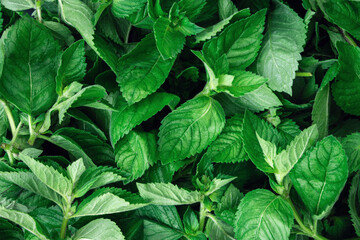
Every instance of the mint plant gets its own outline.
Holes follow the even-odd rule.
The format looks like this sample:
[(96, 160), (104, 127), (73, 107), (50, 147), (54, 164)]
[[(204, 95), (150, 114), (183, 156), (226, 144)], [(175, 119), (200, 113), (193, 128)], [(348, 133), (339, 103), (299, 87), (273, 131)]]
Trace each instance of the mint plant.
[(312, 0), (295, 1), (275, 0), (215, 0), (115, 0), (111, 1), (63, 0), (54, 1), (28, 0), (1, 0), (0, 17), (0, 232), (2, 239), (123, 239), (132, 240), (144, 239), (239, 240), (256, 239), (293, 240), (360, 239), (359, 181), (360, 177), (360, 110), (359, 104), (360, 76), (360, 3), (356, 1)]

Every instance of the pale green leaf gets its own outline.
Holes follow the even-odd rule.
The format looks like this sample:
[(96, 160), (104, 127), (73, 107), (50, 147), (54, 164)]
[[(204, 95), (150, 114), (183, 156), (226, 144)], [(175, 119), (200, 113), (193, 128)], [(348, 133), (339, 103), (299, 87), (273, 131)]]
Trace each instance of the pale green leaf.
[(72, 163), (67, 168), (67, 172), (74, 185), (79, 179), (82, 174), (86, 169), (84, 164), (82, 158), (81, 158), (76, 161)]
[(108, 219), (104, 219), (101, 218), (94, 220), (89, 223), (77, 231), (72, 239), (75, 240), (83, 240), (87, 239), (96, 240), (125, 240), (125, 238), (122, 233), (119, 227), (115, 223)]
[(336, 78), (336, 80), (332, 85), (332, 91), (334, 99), (337, 105), (344, 111), (351, 114), (355, 115), (360, 116), (360, 108), (358, 103), (360, 100), (358, 93), (360, 90), (360, 48), (352, 46), (346, 43), (338, 42), (337, 47), (339, 54), (339, 72)]
[(271, 142), (265, 140), (260, 137), (256, 131), (256, 135), (261, 148), (264, 156), (265, 161), (273, 168), (274, 168), (274, 160), (277, 154), (277, 148), (275, 144)]
[(62, 91), (64, 87), (75, 81), (82, 81), (85, 75), (86, 70), (85, 53), (85, 48), (83, 40), (79, 40), (71, 45), (70, 47), (66, 49), (61, 58), (61, 63), (59, 68), (57, 72), (56, 81), (56, 90), (58, 95), (62, 95)]
[(233, 4), (232, 0), (219, 0), (218, 4), (219, 8), (219, 15), (221, 20), (223, 20), (229, 17), (235, 13), (239, 11), (238, 10), (234, 3)]
[(328, 135), (329, 120), (330, 110), (330, 84), (327, 84), (323, 89), (318, 91), (315, 98), (312, 113), (312, 118), (313, 124), (316, 124), (319, 134), (319, 139), (322, 139)]
[(247, 156), (245, 150), (243, 146), (243, 142), (241, 137), (243, 121), (243, 117), (238, 115), (237, 115), (227, 120), (225, 127), (221, 133), (213, 143), (212, 142), (207, 151), (203, 157), (208, 159), (213, 162), (227, 163), (231, 163), (240, 162), (246, 160)]
[[(122, 57), (119, 62), (117, 80), (124, 97), (130, 104), (137, 102), (156, 91), (164, 82), (170, 71), (174, 62), (174, 59), (170, 60), (163, 60), (156, 47), (154, 36), (151, 33), (141, 40), (141, 41), (130, 53)], [(140, 54), (142, 58), (139, 58)]]
[(360, 170), (360, 133), (354, 133), (350, 135), (349, 135), (342, 139), (341, 143), (344, 150), (348, 158), (349, 173), (355, 172), (359, 170)]
[(348, 172), (347, 157), (339, 141), (334, 136), (329, 136), (317, 143), (317, 145), (306, 153), (302, 159), (296, 164), (293, 170), (290, 174), (291, 179), (294, 187), (306, 206), (310, 211), (314, 219), (321, 219), (329, 213), (337, 200), (347, 180)]
[(140, 101), (134, 104), (130, 105), (120, 97), (119, 97), (115, 106), (117, 111), (112, 113), (110, 124), (110, 136), (112, 144), (115, 145), (120, 138), (131, 131), (134, 127), (147, 120), (158, 112), (166, 106), (171, 104), (176, 105), (179, 99), (176, 95), (170, 94), (163, 92), (155, 93)]
[(200, 201), (201, 195), (198, 191), (189, 191), (178, 187), (170, 183), (146, 183), (148, 184), (136, 183), (141, 197), (147, 200), (150, 200), (152, 204), (163, 205), (179, 205), (190, 204), (195, 203)]
[(121, 18), (127, 17), (132, 14), (140, 10), (144, 5), (147, 1), (145, 0), (115, 0), (112, 2), (112, 6), (111, 9), (114, 16)]
[(47, 166), (38, 161), (37, 161), (32, 158), (21, 153), (20, 152), (19, 157), (43, 183), (56, 192), (61, 195), (64, 199), (68, 199), (69, 196), (71, 196), (72, 190), (72, 184), (70, 180), (55, 169), (51, 166)]
[(316, 125), (314, 125), (304, 130), (297, 136), (294, 139), (286, 148), (277, 155), (274, 161), (275, 169), (276, 176), (279, 182), (280, 183), (287, 174), (292, 170), (295, 165), (304, 154), (306, 150), (313, 146), (316, 142), (318, 138), (318, 131)]
[(228, 184), (237, 178), (235, 177), (231, 177), (233, 178), (224, 179), (214, 178), (211, 182), (209, 188), (206, 192), (205, 195), (207, 196), (213, 193), (218, 190), (222, 187)]
[(266, 12), (264, 9), (247, 18), (241, 20), (229, 26), (217, 37), (205, 43), (203, 48), (204, 56), (212, 67), (214, 66), (216, 61), (224, 54), (226, 54), (229, 64), (230, 70), (243, 70), (251, 64), (255, 59), (259, 51), (262, 38), (262, 33), (264, 29), (265, 16)]
[(21, 11), (31, 9), (35, 9), (35, 5), (34, 1), (30, 0), (1, 0), (1, 4), (5, 6), (4, 7), (13, 11)]
[(229, 225), (217, 217), (211, 214), (208, 215), (209, 220), (207, 222), (206, 226), (205, 231), (211, 240), (235, 240), (234, 235), (234, 231), (233, 227)]
[(0, 206), (0, 217), (7, 219), (19, 225), (36, 236), (37, 237), (42, 240), (47, 240), (51, 238), (47, 237), (44, 231), (36, 220), (28, 214), (14, 210), (4, 208), (4, 207)]
[(56, 72), (59, 65), (60, 57), (59, 45), (54, 39), (48, 29), (35, 20), (28, 17), (24, 17), (15, 23), (9, 30), (4, 44), (5, 56), (4, 66), (0, 82), (0, 94), (22, 111), (34, 116), (46, 111), (56, 101), (55, 80)]
[(138, 131), (132, 131), (123, 138), (116, 144), (115, 149), (115, 161), (118, 167), (128, 175), (127, 181), (131, 182), (132, 181), (142, 176), (147, 169), (157, 161), (157, 149), (155, 135), (151, 133), (142, 132)]
[(162, 121), (160, 128), (158, 145), (159, 145), (160, 158), (163, 164), (183, 159), (191, 156), (201, 151), (209, 145), (221, 132), (225, 124), (225, 116), (223, 110), (217, 101), (207, 96), (199, 96), (186, 102), (174, 111), (167, 115)]
[(247, 193), (243, 199), (242, 199), (237, 211), (235, 225), (235, 237), (237, 240), (254, 239), (281, 240), (285, 240), (289, 239), (290, 231), (294, 221), (293, 213), (289, 204), (280, 196), (274, 194), (268, 190), (258, 189)]
[(303, 45), (305, 44), (306, 34), (305, 25), (302, 19), (290, 8), (284, 4), (277, 1), (274, 1), (275, 8), (269, 13), (267, 29), (264, 38), (261, 51), (260, 51), (257, 63), (257, 72), (261, 75), (269, 79), (268, 84), (271, 89), (281, 92), (285, 92), (291, 95), (292, 91), (293, 80), (295, 77), (295, 72), (298, 68), (298, 62), (301, 58), (300, 54), (303, 50)]
[(219, 92), (225, 92), (229, 94), (234, 97), (240, 97), (247, 93), (251, 92), (257, 89), (261, 86), (268, 80), (263, 77), (246, 71), (234, 71), (230, 73), (235, 77), (233, 79), (225, 78), (219, 78), (219, 82), (216, 91)]

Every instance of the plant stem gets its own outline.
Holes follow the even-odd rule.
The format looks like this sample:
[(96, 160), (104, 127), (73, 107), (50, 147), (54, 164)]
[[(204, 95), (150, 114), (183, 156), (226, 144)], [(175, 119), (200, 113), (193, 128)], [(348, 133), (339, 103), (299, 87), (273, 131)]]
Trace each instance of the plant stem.
[(9, 150), (5, 150), (5, 151), (7, 154), (9, 158), (10, 167), (11, 166), (15, 165), (14, 164), (14, 159), (11, 151)]
[(0, 99), (0, 102), (3, 106), (8, 119), (12, 134), (14, 136), (16, 131), (16, 127), (15, 123), (11, 110), (8, 105), (4, 100)]
[(61, 227), (60, 235), (60, 239), (65, 239), (66, 237), (67, 228), (68, 220), (69, 220), (65, 214), (64, 216)]
[(199, 226), (200, 226), (199, 230), (202, 232), (204, 228), (205, 224), (206, 210), (203, 202), (203, 198), (202, 201), (200, 203), (200, 207), (199, 222)]
[(34, 131), (33, 125), (32, 118), (29, 114), (28, 116), (28, 118), (29, 130), (30, 136), (28, 140), (28, 143), (32, 146), (34, 143), (36, 139), (38, 134)]
[(296, 77), (312, 77), (313, 76), (312, 73), (308, 72), (296, 72)]
[(313, 232), (310, 228), (306, 227), (302, 221), (300, 216), (290, 198), (288, 197), (284, 197), (284, 198), (290, 205), (293, 211), (295, 219), (300, 227), (300, 229), (304, 234), (305, 235), (313, 238), (316, 240), (326, 240), (328, 239), (322, 236), (317, 234), (315, 229)]
[(345, 30), (341, 28), (340, 30), (342, 35), (346, 42), (347, 42), (351, 45), (357, 47), (357, 44), (356, 43), (351, 37)]
[(36, 6), (35, 6), (36, 8), (37, 18), (40, 23), (42, 23), (41, 7), (41, 0), (36, 0)]

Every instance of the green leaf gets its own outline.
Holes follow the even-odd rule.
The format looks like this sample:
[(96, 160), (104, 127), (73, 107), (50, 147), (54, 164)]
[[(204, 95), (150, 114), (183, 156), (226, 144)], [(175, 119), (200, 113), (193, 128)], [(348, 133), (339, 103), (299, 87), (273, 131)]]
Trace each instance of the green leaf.
[(275, 172), (272, 166), (267, 163), (257, 136), (263, 138), (261, 139), (274, 143), (276, 147), (279, 143), (279, 133), (268, 123), (258, 117), (252, 113), (248, 111), (245, 112), (243, 127), (242, 136), (244, 143), (244, 148), (251, 160), (257, 168), (264, 172)]
[[(128, 211), (143, 207), (143, 206), (149, 204), (143, 200), (136, 195), (121, 189), (110, 188), (108, 189), (100, 189), (96, 191), (80, 203), (74, 215), (70, 216), (73, 218), (87, 216), (96, 216), (100, 215), (111, 214)], [(127, 199), (123, 197), (129, 198)]]
[(224, 186), (228, 184), (234, 180), (236, 179), (236, 177), (232, 177), (232, 178), (223, 179), (215, 178), (212, 180), (209, 186), (209, 188), (205, 193), (206, 196), (208, 196), (210, 195)]
[(279, 196), (278, 196), (267, 190), (261, 189), (257, 189), (246, 194), (239, 205), (235, 223), (235, 238), (239, 240), (246, 239), (263, 239), (284, 240), (289, 239), (290, 231), (294, 221), (293, 213), (289, 204)]
[(292, 170), (295, 165), (304, 154), (306, 150), (313, 146), (316, 142), (318, 138), (318, 131), (316, 125), (314, 125), (304, 130), (297, 136), (294, 139), (286, 148), (277, 155), (274, 161), (275, 165), (275, 174), (277, 179), (280, 184), (284, 177)]
[(336, 81), (332, 85), (332, 91), (336, 104), (344, 111), (351, 114), (355, 115), (360, 116), (360, 109), (358, 103), (360, 99), (357, 93), (360, 91), (360, 65), (359, 61), (360, 57), (360, 48), (352, 46), (346, 43), (338, 42), (337, 47), (339, 54), (339, 73), (336, 78)]
[(156, 45), (163, 59), (165, 60), (170, 58), (171, 59), (176, 57), (178, 53), (180, 53), (185, 43), (185, 35), (172, 26), (172, 22), (167, 18), (163, 17), (159, 17), (156, 21), (154, 25), (154, 33), (156, 41)]
[(232, 0), (220, 0), (218, 4), (219, 6), (219, 13), (220, 19), (224, 20), (225, 19), (229, 17), (235, 13), (239, 11), (238, 10), (234, 3), (233, 4)]
[(62, 95), (62, 91), (64, 87), (75, 81), (80, 81), (84, 78), (86, 70), (85, 51), (84, 40), (79, 40), (71, 45), (70, 47), (66, 49), (61, 58), (61, 63), (59, 68), (57, 72), (56, 81), (56, 90), (58, 95)]
[(0, 177), (2, 182), (8, 182), (30, 191), (50, 200), (54, 202), (60, 206), (62, 206), (62, 200), (60, 195), (59, 195), (54, 191), (38, 179), (33, 173), (29, 172), (0, 172)]
[(249, 92), (251, 92), (257, 89), (264, 84), (267, 80), (261, 76), (245, 71), (236, 71), (231, 73), (233, 76), (234, 74), (233, 78), (219, 78), (219, 82), (216, 91), (219, 92), (225, 92), (229, 94), (234, 97), (239, 97)]
[(208, 158), (211, 162), (226, 163), (231, 163), (240, 162), (248, 159), (247, 155), (244, 148), (243, 143), (241, 136), (243, 124), (243, 116), (236, 115), (227, 121), (225, 127), (221, 133), (213, 143), (212, 142), (207, 151), (202, 158)]
[(358, 207), (357, 207), (360, 201), (359, 197), (360, 197), (359, 193), (360, 187), (359, 189), (360, 183), (360, 172), (354, 176), (354, 177), (352, 181), (351, 186), (349, 193), (348, 203), (350, 211), (349, 211), (353, 225), (355, 229), (357, 236), (360, 236), (360, 218), (359, 214)]
[(7, 219), (19, 225), (36, 236), (37, 237), (42, 240), (47, 240), (51, 238), (47, 237), (43, 230), (36, 220), (29, 215), (29, 214), (21, 212), (15, 210), (7, 209), (2, 206), (0, 206), (0, 217)]
[(183, 159), (198, 153), (208, 146), (221, 132), (225, 124), (225, 116), (223, 110), (217, 101), (207, 96), (199, 96), (186, 102), (174, 111), (167, 115), (162, 121), (160, 128), (158, 145), (159, 145), (160, 158), (163, 164)]
[[(152, 34), (149, 34), (128, 54), (122, 57), (119, 62), (117, 79), (124, 97), (128, 102), (130, 104), (137, 102), (156, 91), (164, 82), (170, 71), (174, 62), (174, 59), (170, 60), (163, 60), (156, 47), (154, 38)], [(143, 56), (139, 59), (139, 55)]]
[(55, 39), (60, 40), (60, 42), (62, 42), (67, 45), (69, 45), (73, 44), (75, 40), (69, 28), (62, 24), (58, 22), (52, 21), (43, 21), (43, 25), (50, 29)]
[(205, 43), (203, 49), (204, 55), (206, 59), (212, 67), (215, 66), (215, 62), (224, 54), (226, 54), (229, 64), (230, 70), (243, 70), (251, 64), (255, 59), (259, 51), (262, 38), (262, 33), (264, 29), (264, 26), (266, 10), (262, 10), (247, 18), (241, 20), (229, 26), (217, 37)]
[(360, 168), (360, 133), (354, 133), (352, 134), (347, 136), (341, 140), (342, 146), (348, 158), (349, 173), (355, 172), (359, 170)]
[(145, 0), (135, 0), (137, 1), (129, 0), (115, 0), (112, 2), (112, 6), (111, 8), (112, 12), (116, 17), (121, 18), (127, 17), (136, 12), (140, 10), (144, 5), (147, 1)]
[(145, 184), (137, 183), (137, 185), (140, 195), (145, 199), (150, 200), (152, 204), (163, 205), (180, 205), (196, 203), (200, 201), (201, 195), (198, 191), (188, 191), (170, 183), (149, 183)]
[(37, 161), (30, 157), (21, 153), (20, 152), (19, 157), (43, 183), (56, 192), (61, 195), (64, 199), (68, 199), (69, 196), (71, 196), (72, 190), (72, 184), (70, 180), (55, 169), (51, 166), (47, 166)]
[(233, 227), (229, 225), (217, 217), (211, 214), (207, 216), (210, 218), (207, 222), (206, 226), (205, 231), (209, 237), (209, 239), (224, 240), (234, 240), (234, 231)]
[(292, 91), (293, 80), (295, 77), (295, 72), (298, 68), (298, 62), (301, 58), (300, 54), (303, 50), (303, 45), (305, 44), (306, 34), (305, 25), (303, 21), (294, 11), (284, 4), (274, 0), (275, 7), (274, 10), (269, 13), (268, 20), (267, 30), (265, 34), (262, 47), (257, 62), (257, 72), (261, 75), (269, 79), (268, 84), (271, 89), (281, 92), (285, 92), (291, 95)]
[(246, 17), (250, 16), (250, 10), (248, 9), (242, 9), (241, 11), (237, 12), (217, 23), (209, 27), (208, 27), (199, 33), (195, 35), (195, 43), (199, 43), (200, 42), (205, 41), (212, 38), (213, 37), (219, 32), (227, 25), (235, 19)]
[(321, 0), (317, 0), (318, 5), (325, 14), (328, 19), (333, 23), (344, 29), (353, 35), (358, 40), (360, 40), (360, 17), (359, 19), (360, 13), (360, 3), (356, 1), (345, 1), (327, 0), (329, 1)]
[(120, 96), (115, 106), (117, 111), (112, 113), (110, 125), (110, 136), (112, 144), (115, 145), (120, 138), (131, 131), (134, 127), (147, 120), (158, 112), (162, 109), (167, 105), (173, 104), (175, 105), (179, 102), (179, 98), (175, 95), (163, 92), (155, 93), (140, 101), (132, 105), (128, 105)]
[(196, 232), (199, 228), (199, 222), (197, 217), (193, 210), (192, 210), (189, 206), (184, 214), (183, 218), (184, 228), (186, 233), (196, 233)]
[(75, 28), (81, 35), (86, 42), (94, 49), (93, 34), (94, 36), (94, 28), (92, 20), (93, 18), (93, 13), (89, 7), (83, 2), (79, 0), (59, 0), (58, 3), (59, 11), (64, 22)]
[(327, 215), (334, 205), (338, 198), (347, 180), (348, 174), (347, 158), (343, 149), (339, 141), (334, 136), (328, 136), (318, 143), (313, 149), (309, 150), (299, 162), (295, 166), (293, 170), (290, 174), (291, 179), (294, 187), (306, 206), (310, 211), (314, 219), (321, 219)]
[(55, 82), (56, 71), (59, 65), (60, 55), (59, 46), (52, 36), (48, 29), (29, 17), (24, 17), (13, 25), (8, 32), (5, 42), (4, 48), (5, 52), (5, 60), (0, 83), (0, 94), (22, 111), (34, 116), (46, 111), (56, 101)]
[(155, 135), (150, 133), (143, 132), (137, 131), (132, 131), (123, 138), (116, 144), (115, 149), (115, 161), (120, 169), (128, 174), (128, 178), (127, 181), (130, 182), (142, 176), (147, 169), (157, 161), (157, 155), (156, 148), (157, 150)]
[(256, 133), (257, 138), (263, 153), (265, 161), (273, 168), (274, 168), (274, 160), (277, 154), (277, 148), (275, 144), (271, 142), (267, 141), (263, 139)]
[(144, 238), (151, 240), (162, 239), (167, 239), (176, 240), (180, 238), (184, 235), (184, 231), (180, 217), (177, 211), (175, 206), (166, 206), (150, 205), (136, 211), (139, 218), (143, 219)]
[(35, 5), (33, 1), (31, 0), (2, 0), (1, 3), (4, 7), (13, 11), (21, 11), (29, 9), (35, 9)]
[(330, 110), (330, 86), (328, 83), (323, 89), (318, 91), (316, 95), (313, 107), (312, 114), (312, 118), (313, 124), (316, 124), (319, 134), (319, 139), (322, 139), (328, 135), (329, 120)]
[(82, 157), (67, 167), (67, 172), (74, 185), (79, 179), (82, 174), (86, 169), (82, 159)]
[(178, 3), (180, 12), (185, 12), (185, 14), (188, 19), (193, 22), (201, 12), (204, 7), (206, 3), (206, 0), (180, 0)]
[(119, 227), (113, 222), (111, 220), (99, 218), (99, 219), (94, 220), (89, 223), (77, 231), (72, 239), (77, 240), (88, 239), (97, 240), (101, 240), (105, 239), (110, 240), (125, 240), (125, 238), (122, 233)]

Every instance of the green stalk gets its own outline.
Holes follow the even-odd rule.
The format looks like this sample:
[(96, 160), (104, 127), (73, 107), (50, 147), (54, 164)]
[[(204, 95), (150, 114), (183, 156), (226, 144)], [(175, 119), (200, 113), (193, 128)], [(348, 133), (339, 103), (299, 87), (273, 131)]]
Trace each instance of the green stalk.
[(313, 76), (312, 73), (308, 72), (296, 72), (296, 77), (312, 77)]
[(14, 136), (16, 131), (16, 127), (15, 123), (11, 110), (8, 105), (4, 100), (0, 99), (0, 102), (3, 106), (8, 119), (9, 124), (11, 129), (12, 135), (13, 136)]
[(357, 47), (357, 44), (356, 43), (351, 37), (344, 29), (340, 29), (342, 35), (346, 42), (347, 42), (351, 45)]
[(66, 238), (67, 226), (69, 218), (68, 219), (66, 215), (64, 215), (64, 216), (61, 227), (60, 234), (60, 239), (64, 239)]
[(34, 130), (33, 125), (32, 118), (29, 114), (28, 116), (29, 131), (30, 135), (30, 136), (28, 140), (28, 143), (32, 146), (34, 143), (37, 137), (37, 133)]
[(203, 198), (202, 201), (200, 203), (200, 207), (199, 220), (199, 224), (200, 228), (198, 229), (202, 232), (203, 232), (205, 224), (205, 220), (207, 211), (206, 212), (205, 206), (203, 202)]
[(41, 8), (41, 0), (36, 0), (36, 4), (35, 9), (36, 7), (37, 18), (40, 23), (42, 23), (42, 19)]
[(322, 236), (317, 234), (315, 229), (313, 232), (310, 228), (306, 227), (301, 218), (294, 205), (289, 197), (284, 198), (290, 205), (293, 211), (295, 219), (300, 227), (300, 229), (304, 234), (305, 235), (313, 238), (316, 240), (328, 240), (328, 239)]

